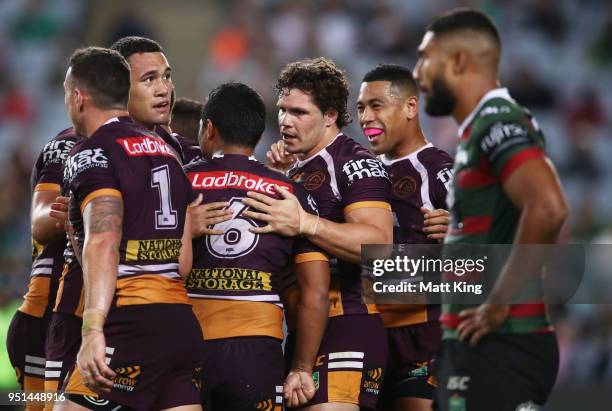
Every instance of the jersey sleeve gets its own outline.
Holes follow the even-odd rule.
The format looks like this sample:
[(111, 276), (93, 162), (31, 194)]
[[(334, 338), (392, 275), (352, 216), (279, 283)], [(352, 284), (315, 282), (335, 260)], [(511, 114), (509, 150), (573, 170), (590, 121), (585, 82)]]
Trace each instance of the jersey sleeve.
[(433, 167), (433, 173), (430, 173), (429, 177), (430, 181), (430, 198), (435, 209), (447, 209), (446, 199), (453, 176), (453, 163), (450, 156), (444, 156), (437, 161)]
[(499, 117), (494, 121), (490, 121), (479, 135), (479, 144), (481, 152), (488, 160), (494, 174), (504, 183), (507, 179), (516, 169), (527, 161), (544, 155), (543, 140), (538, 136), (537, 125), (525, 116), (513, 113), (505, 117)]
[(116, 173), (114, 164), (118, 164), (121, 159), (117, 158), (111, 158), (111, 154), (109, 149), (101, 145), (90, 144), (85, 146), (69, 157), (65, 165), (64, 176), (70, 186), (70, 190), (76, 203), (82, 212), (90, 201), (101, 196), (109, 196), (122, 197), (120, 185)]
[(34, 182), (34, 191), (45, 191), (47, 190), (60, 191), (62, 182), (62, 167), (76, 141), (68, 139), (58, 140), (54, 139), (46, 144), (41, 152), (37, 162), (39, 169), (37, 181)]
[[(295, 238), (293, 250), (295, 258), (295, 263), (297, 264), (310, 261), (329, 261), (328, 255), (320, 248), (309, 241), (306, 237), (301, 236)], [(309, 213), (319, 215), (318, 207), (313, 197), (299, 184), (293, 182), (294, 193), (298, 199), (302, 208)]]
[(382, 163), (377, 159), (363, 155), (361, 156), (357, 155), (342, 164), (339, 170), (339, 182), (338, 186), (342, 197), (342, 203), (344, 215), (358, 208), (382, 208), (390, 210), (391, 186), (389, 176)]

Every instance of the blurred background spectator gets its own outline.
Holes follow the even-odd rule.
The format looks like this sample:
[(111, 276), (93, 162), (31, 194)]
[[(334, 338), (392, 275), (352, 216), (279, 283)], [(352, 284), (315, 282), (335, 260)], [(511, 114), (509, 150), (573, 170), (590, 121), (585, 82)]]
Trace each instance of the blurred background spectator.
[[(612, 243), (612, 137), (609, 130), (612, 113), (612, 3), (602, 0), (577, 1), (573, 0), (379, 0), (225, 0), (195, 1), (125, 0), (4, 0), (0, 2), (0, 114), (0, 160), (4, 165), (0, 174), (0, 309), (9, 315), (0, 315), (0, 333), (25, 288), (29, 266), (29, 172), (42, 145), (68, 124), (63, 99), (62, 83), (68, 57), (77, 46), (92, 45), (107, 46), (121, 36), (132, 34), (151, 36), (163, 45), (172, 64), (177, 96), (201, 100), (219, 83), (231, 80), (242, 81), (256, 88), (267, 102), (269, 122), (257, 154), (261, 160), (270, 144), (278, 138), (273, 84), (281, 68), (291, 60), (322, 55), (332, 58), (347, 71), (351, 82), (350, 104), (353, 108), (361, 76), (376, 64), (386, 62), (414, 66), (417, 46), (427, 23), (438, 13), (460, 5), (478, 7), (491, 15), (500, 29), (504, 49), (501, 81), (518, 101), (533, 111), (547, 137), (548, 152), (557, 165), (573, 211), (564, 235), (568, 242)], [(556, 312), (562, 356), (559, 384), (587, 385), (593, 382), (612, 382), (612, 309), (605, 305), (573, 305)], [(422, 117), (428, 139), (452, 153), (457, 128), (452, 120)], [(354, 138), (365, 141), (355, 121), (345, 131)], [(569, 402), (559, 400), (552, 410), (573, 409)], [(567, 390), (556, 390), (559, 397)]]

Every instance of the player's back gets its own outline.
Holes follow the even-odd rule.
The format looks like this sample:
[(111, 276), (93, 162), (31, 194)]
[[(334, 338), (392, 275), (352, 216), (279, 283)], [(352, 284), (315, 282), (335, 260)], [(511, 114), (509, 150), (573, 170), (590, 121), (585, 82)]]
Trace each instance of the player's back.
[(223, 230), (225, 234), (208, 236), (194, 241), (194, 265), (186, 283), (197, 316), (201, 323), (205, 339), (227, 338), (236, 336), (263, 335), (282, 339), (282, 306), (279, 296), (279, 279), (281, 272), (293, 261), (293, 256), (306, 250), (301, 247), (302, 241), (273, 234), (253, 234), (248, 229), (261, 225), (241, 214), (248, 208), (241, 202), (249, 190), (273, 197), (277, 196), (273, 185), (278, 185), (296, 194), (304, 208), (308, 206), (305, 193), (302, 188), (279, 173), (269, 169), (252, 157), (241, 155), (226, 154), (222, 156), (216, 156), (210, 162), (202, 161), (186, 166), (185, 170), (195, 192), (203, 193), (205, 203), (225, 201), (230, 203), (229, 208), (234, 212), (231, 220), (214, 225), (214, 229)]
[(81, 213), (90, 201), (100, 196), (112, 196), (121, 197), (123, 201), (123, 223), (115, 303), (117, 307), (132, 305), (156, 303), (189, 303), (178, 270), (178, 262), (185, 219), (186, 208), (191, 196), (189, 184), (173, 152), (160, 137), (137, 124), (127, 116), (111, 120), (101, 127), (81, 145), (79, 150), (69, 158), (65, 170), (65, 176), (69, 181), (74, 200), (71, 204), (70, 214), (80, 241), (84, 233)]

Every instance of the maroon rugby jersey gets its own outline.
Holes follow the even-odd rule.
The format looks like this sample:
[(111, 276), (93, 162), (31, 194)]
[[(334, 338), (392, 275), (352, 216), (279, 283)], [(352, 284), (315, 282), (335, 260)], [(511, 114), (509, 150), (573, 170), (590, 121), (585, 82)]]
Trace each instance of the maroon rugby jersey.
[[(391, 202), (394, 224), (394, 244), (437, 244), (437, 240), (430, 240), (423, 231), (424, 225), (424, 216), (420, 208), (425, 207), (431, 210), (438, 209), (446, 209), (446, 195), (452, 176), (453, 159), (446, 153), (429, 143), (405, 157), (391, 160), (384, 155), (378, 157), (388, 170), (392, 183), (392, 193)], [(378, 304), (386, 328), (418, 324), (433, 321), (438, 321), (440, 314), (440, 305), (401, 304)]]
[(183, 156), (183, 163), (185, 166), (196, 162), (202, 159), (202, 153), (199, 145), (191, 140), (176, 133), (171, 133), (180, 144)]
[[(317, 204), (320, 217), (339, 223), (345, 223), (345, 214), (355, 209), (362, 208), (382, 208), (390, 210), (390, 195), (391, 185), (385, 168), (370, 152), (353, 140), (342, 134), (338, 134), (332, 142), (318, 153), (303, 161), (298, 161), (288, 172), (288, 176), (300, 183), (313, 197)], [(374, 304), (365, 304), (363, 300), (361, 270), (360, 265), (352, 263), (333, 257), (330, 261), (331, 276), (330, 293), (330, 316), (365, 314), (379, 313)]]
[(255, 158), (242, 155), (227, 154), (215, 156), (210, 162), (202, 161), (184, 167), (195, 193), (202, 193), (206, 203), (224, 201), (230, 202), (230, 209), (234, 212), (233, 219), (213, 226), (224, 231), (224, 235), (207, 236), (194, 241), (194, 264), (186, 284), (196, 315), (200, 322), (205, 339), (260, 335), (282, 339), (282, 304), (279, 297), (280, 273), (293, 263), (319, 260), (328, 261), (327, 257), (303, 237), (294, 238), (271, 234), (252, 234), (249, 228), (266, 224), (244, 217), (241, 213), (248, 208), (241, 201), (249, 190), (277, 198), (273, 185), (281, 186), (296, 195), (304, 209), (311, 213), (316, 213), (316, 206), (311, 196), (298, 184), (258, 162)]
[[(49, 313), (53, 306), (63, 265), (63, 253), (65, 245), (65, 239), (57, 239), (44, 246), (38, 243), (32, 237), (32, 268), (27, 292), (24, 296), (24, 301), (19, 310), (27, 314), (40, 318)], [(34, 166), (31, 176), (31, 186), (32, 192), (50, 190), (60, 192), (62, 179), (61, 169), (77, 139), (73, 127), (62, 131), (44, 146)]]
[(84, 235), (82, 212), (90, 201), (100, 196), (115, 196), (123, 199), (123, 223), (117, 284), (113, 306), (120, 307), (128, 305), (156, 303), (169, 303), (190, 304), (178, 270), (178, 262), (187, 206), (191, 198), (191, 188), (171, 148), (159, 136), (137, 124), (129, 117), (112, 118), (99, 128), (91, 137), (84, 140), (67, 160), (63, 176), (71, 189), (70, 218), (81, 247)]

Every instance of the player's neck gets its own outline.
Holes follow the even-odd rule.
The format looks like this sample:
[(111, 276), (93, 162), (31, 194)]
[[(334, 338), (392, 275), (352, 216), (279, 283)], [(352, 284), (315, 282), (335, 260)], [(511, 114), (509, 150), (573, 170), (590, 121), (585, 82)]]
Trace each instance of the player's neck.
[(113, 118), (118, 117), (125, 116), (129, 116), (128, 110), (96, 110), (87, 115), (84, 121), (84, 132), (87, 137), (91, 137), (100, 127)]
[(217, 151), (219, 154), (240, 155), (248, 157), (253, 155), (253, 149), (251, 148), (236, 146), (223, 146)]
[(325, 128), (325, 133), (316, 145), (312, 149), (300, 156), (300, 160), (304, 160), (309, 158), (313, 156), (319, 152), (333, 141), (336, 136), (340, 133), (340, 129), (335, 125)]
[(477, 79), (474, 81), (465, 81), (464, 84), (465, 85), (464, 90), (457, 90), (457, 99), (456, 106), (452, 113), (453, 117), (458, 124), (462, 124), (465, 119), (476, 107), (485, 94), (494, 89), (500, 87), (499, 82), (495, 79)]
[(424, 146), (428, 143), (420, 126), (413, 131), (409, 135), (409, 137), (402, 139), (400, 143), (392, 150), (385, 154), (388, 159), (393, 160), (405, 157), (415, 152)]

